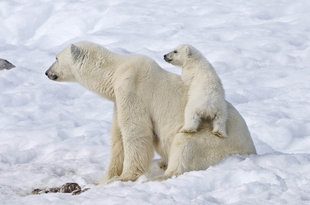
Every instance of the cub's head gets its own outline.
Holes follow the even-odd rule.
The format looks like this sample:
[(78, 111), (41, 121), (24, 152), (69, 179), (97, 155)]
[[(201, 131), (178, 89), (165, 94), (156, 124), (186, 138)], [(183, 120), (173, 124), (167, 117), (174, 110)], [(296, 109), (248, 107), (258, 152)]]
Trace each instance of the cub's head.
[(77, 68), (85, 56), (85, 54), (82, 49), (77, 46), (73, 44), (72, 44), (66, 48), (56, 55), (56, 60), (45, 73), (45, 74), (49, 79), (57, 81), (66, 81), (64, 82), (72, 81), (76, 81), (75, 78), (73, 71), (76, 66)]
[(193, 55), (196, 49), (195, 49), (190, 45), (182, 44), (184, 45), (180, 45), (177, 47), (172, 51), (164, 55), (164, 60), (167, 62), (177, 66), (183, 66), (186, 61), (190, 58), (194, 56)]

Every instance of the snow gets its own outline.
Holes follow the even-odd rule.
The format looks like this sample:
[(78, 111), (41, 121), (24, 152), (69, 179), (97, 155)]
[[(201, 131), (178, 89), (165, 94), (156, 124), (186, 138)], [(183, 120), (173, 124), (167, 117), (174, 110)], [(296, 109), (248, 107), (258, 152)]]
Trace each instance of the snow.
[[(271, 0), (251, 1), (233, 0), (229, 1), (193, 0), (148, 1), (136, 0), (113, 0), (108, 1), (90, 0), (53, 0), (1, 0), (0, 5), (0, 58), (9, 60), (16, 68), (0, 71), (0, 201), (1, 205), (40, 204), (224, 204), (310, 204), (310, 91), (310, 0)], [(163, 61), (162, 55), (181, 43), (189, 43), (201, 50), (214, 66), (222, 80), (228, 100), (237, 108), (245, 119), (251, 132), (258, 154), (250, 156), (232, 156), (205, 170), (190, 172), (162, 182), (141, 183), (150, 175), (163, 172), (156, 166), (157, 155), (148, 173), (136, 182), (117, 182), (112, 184), (96, 186), (92, 184), (103, 178), (109, 159), (109, 132), (114, 104), (88, 91), (77, 84), (59, 83), (48, 80), (44, 74), (54, 60), (56, 53), (71, 43), (80, 40), (93, 41), (119, 53), (141, 53), (151, 57), (167, 70), (178, 74), (181, 70)], [(66, 194), (53, 194), (31, 195), (32, 189), (59, 186), (67, 182), (77, 182), (83, 187), (90, 187), (90, 190), (77, 196)]]

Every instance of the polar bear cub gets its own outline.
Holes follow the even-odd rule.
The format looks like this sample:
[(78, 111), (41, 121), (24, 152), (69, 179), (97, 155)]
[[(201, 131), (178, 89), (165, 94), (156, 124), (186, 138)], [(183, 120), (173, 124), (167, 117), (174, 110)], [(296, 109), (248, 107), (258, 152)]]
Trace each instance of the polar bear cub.
[(227, 105), (225, 99), (225, 93), (220, 79), (212, 66), (202, 54), (197, 49), (190, 45), (181, 45), (172, 51), (164, 55), (165, 61), (174, 65), (182, 67), (182, 73), (181, 77), (184, 83), (189, 86), (188, 95), (188, 100), (185, 108), (184, 119), (184, 125), (180, 132), (186, 133), (197, 132), (202, 118), (212, 119), (213, 127), (212, 133), (220, 137), (226, 137)]

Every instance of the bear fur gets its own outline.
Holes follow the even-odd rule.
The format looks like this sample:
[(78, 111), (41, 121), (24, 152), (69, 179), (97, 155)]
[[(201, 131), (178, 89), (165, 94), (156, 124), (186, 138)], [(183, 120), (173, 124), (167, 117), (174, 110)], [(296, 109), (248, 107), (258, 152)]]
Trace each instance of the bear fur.
[(189, 86), (187, 103), (185, 108), (184, 119), (184, 125), (180, 132), (197, 132), (202, 118), (208, 118), (212, 120), (213, 128), (212, 133), (220, 137), (227, 137), (226, 131), (227, 109), (227, 105), (225, 101), (225, 93), (220, 79), (213, 67), (201, 53), (197, 49), (190, 45), (183, 44), (179, 46), (172, 51), (164, 55), (164, 59), (171, 64), (182, 67), (182, 73), (181, 77), (184, 83)]
[(86, 42), (78, 42), (67, 47), (57, 55), (56, 61), (45, 73), (51, 79), (57, 81), (76, 81), (88, 89), (114, 102), (114, 111), (111, 129), (111, 152), (109, 165), (102, 183), (118, 180), (125, 181), (134, 181), (148, 170), (153, 158), (154, 150), (162, 157), (163, 163), (168, 165), (163, 176), (156, 178), (159, 180), (182, 174), (189, 171), (205, 169), (229, 155), (238, 154), (255, 154), (256, 151), (246, 124), (242, 117), (232, 105), (227, 102), (228, 117), (226, 126), (228, 138), (220, 138), (212, 134), (212, 123), (208, 120), (203, 121), (199, 131), (195, 133), (180, 133), (184, 118), (184, 110), (187, 100), (187, 89), (179, 75), (173, 74), (164, 70), (153, 60), (143, 55), (123, 55), (112, 52), (97, 44)]

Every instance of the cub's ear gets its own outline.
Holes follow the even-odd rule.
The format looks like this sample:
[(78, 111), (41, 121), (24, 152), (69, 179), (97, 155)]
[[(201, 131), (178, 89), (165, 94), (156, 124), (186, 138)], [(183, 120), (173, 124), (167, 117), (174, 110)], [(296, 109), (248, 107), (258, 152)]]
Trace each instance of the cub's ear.
[(85, 55), (85, 54), (82, 49), (81, 49), (75, 45), (73, 44), (71, 44), (71, 54), (75, 63), (76, 62), (79, 60), (82, 61), (84, 59)]

